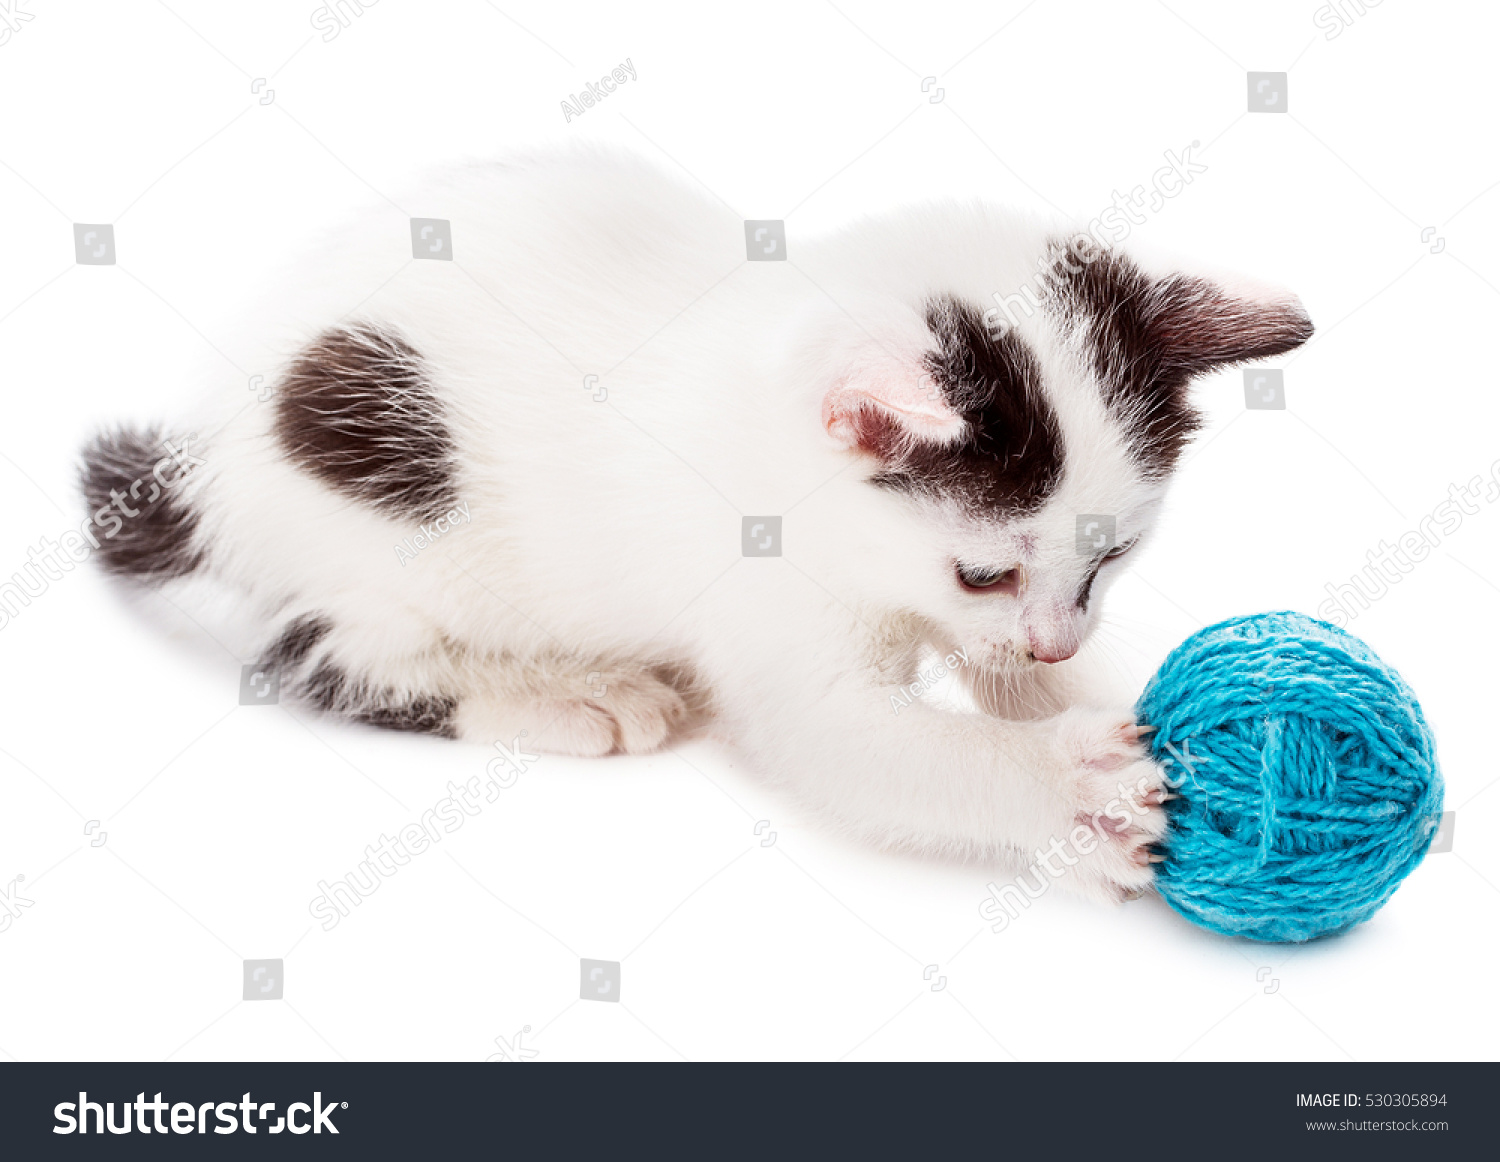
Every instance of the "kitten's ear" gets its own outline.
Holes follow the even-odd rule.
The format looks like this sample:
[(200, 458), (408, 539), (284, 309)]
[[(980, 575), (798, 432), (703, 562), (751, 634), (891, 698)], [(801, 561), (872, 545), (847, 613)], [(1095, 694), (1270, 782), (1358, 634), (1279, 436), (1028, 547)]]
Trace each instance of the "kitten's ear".
[(1065, 279), (1067, 300), (1085, 322), (1101, 370), (1113, 381), (1142, 389), (1185, 385), (1188, 380), (1227, 365), (1276, 356), (1300, 346), (1314, 333), (1311, 322), (1297, 297), (1277, 288), (1227, 276), (1188, 274), (1175, 267), (1154, 263), (1151, 268), (1118, 252), (1095, 252), (1094, 259)]
[(951, 444), (966, 433), (966, 421), (947, 403), (943, 392), (920, 362), (889, 358), (861, 362), (838, 373), (822, 397), (822, 419), (825, 430), (839, 445), (887, 456), (902, 446)]
[(1298, 348), (1313, 335), (1313, 326), (1300, 301), (1288, 292), (1248, 283), (1237, 284), (1177, 274), (1156, 282), (1149, 293), (1145, 321), (1164, 372), (1187, 380), (1223, 366), (1272, 357)]

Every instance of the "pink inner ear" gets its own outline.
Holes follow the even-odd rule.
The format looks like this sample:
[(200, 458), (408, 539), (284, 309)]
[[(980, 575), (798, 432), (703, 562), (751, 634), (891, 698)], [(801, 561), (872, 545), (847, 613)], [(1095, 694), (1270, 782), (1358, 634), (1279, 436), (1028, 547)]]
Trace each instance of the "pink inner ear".
[(945, 444), (959, 437), (965, 430), (964, 420), (947, 405), (938, 386), (925, 374), (917, 372), (908, 375), (885, 372), (867, 372), (840, 380), (825, 395), (822, 407), (822, 418), (827, 432), (846, 447), (864, 445), (860, 417), (874, 411), (892, 419), (909, 438), (919, 442)]

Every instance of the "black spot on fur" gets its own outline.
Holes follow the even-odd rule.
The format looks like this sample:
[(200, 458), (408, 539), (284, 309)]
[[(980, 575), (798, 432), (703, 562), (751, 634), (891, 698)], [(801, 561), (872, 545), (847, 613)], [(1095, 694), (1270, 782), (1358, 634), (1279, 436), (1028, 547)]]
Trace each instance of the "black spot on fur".
[(288, 668), (300, 664), (332, 628), (331, 622), (321, 616), (309, 615), (293, 620), (267, 651), (263, 660), (265, 664)]
[[(361, 681), (351, 680), (345, 671), (325, 656), (312, 665), (307, 678), (288, 684), (314, 709), (354, 721), (394, 730), (432, 733), (452, 737), (451, 717), (457, 702), (450, 698), (433, 696), (399, 698), (389, 691), (376, 689)], [(325, 616), (312, 614), (293, 619), (266, 652), (261, 664), (279, 666), (284, 672), (294, 670), (306, 664), (334, 626)]]
[(98, 541), (99, 558), (104, 568), (113, 573), (163, 580), (186, 575), (202, 564), (204, 553), (197, 543), (198, 517), (181, 496), (177, 486), (192, 469), (194, 459), (186, 454), (187, 439), (178, 440), (169, 448), (161, 431), (154, 429), (139, 431), (120, 429), (99, 435), (84, 451), (81, 479), (82, 492), (92, 521), (87, 532)]
[(1312, 324), (1295, 300), (1279, 303), (1240, 301), (1210, 281), (1177, 275), (1154, 281), (1125, 257), (1109, 252), (1088, 263), (1080, 251), (1073, 251), (1073, 271), (1057, 265), (1057, 291), (1062, 310), (1082, 322), (1096, 373), (1113, 416), (1124, 426), (1132, 453), (1148, 478), (1159, 479), (1172, 470), (1187, 440), (1202, 424), (1186, 390), (1191, 379), (1225, 365), (1275, 356), (1296, 348), (1312, 336)]
[(1059, 421), (1041, 388), (1039, 364), (1030, 349), (1014, 334), (990, 336), (976, 307), (947, 296), (929, 303), (925, 319), (939, 346), (925, 358), (926, 368), (951, 408), (964, 420), (966, 430), (959, 440), (943, 446), (911, 442), (895, 420), (874, 412), (862, 417), (861, 444), (886, 460), (890, 466), (872, 479), (880, 486), (953, 498), (977, 515), (1032, 513), (1039, 509), (1058, 484), (1063, 467), (1063, 445)]
[(302, 696), (317, 709), (357, 722), (392, 730), (427, 733), (448, 737), (455, 736), (452, 718), (457, 702), (449, 697), (427, 696), (405, 699), (396, 698), (390, 692), (371, 689), (365, 683), (351, 679), (342, 669), (325, 660), (316, 667), (301, 688)]
[(339, 492), (403, 518), (426, 520), (455, 506), (454, 446), (418, 352), (393, 330), (363, 323), (327, 331), (300, 354), (280, 382), (275, 434), (292, 462)]

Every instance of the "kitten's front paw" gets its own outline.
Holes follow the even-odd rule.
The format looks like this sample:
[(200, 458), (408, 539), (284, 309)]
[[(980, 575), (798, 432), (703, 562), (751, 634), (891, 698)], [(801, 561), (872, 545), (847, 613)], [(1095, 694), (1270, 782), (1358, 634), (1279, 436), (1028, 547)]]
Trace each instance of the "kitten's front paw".
[[(1069, 809), (1069, 843), (1081, 858), (1068, 871), (1072, 886), (1086, 894), (1112, 902), (1134, 898), (1153, 886), (1154, 864), (1162, 859), (1151, 850), (1166, 834), (1168, 820), (1162, 805), (1171, 798), (1160, 767), (1149, 757), (1139, 738), (1151, 728), (1136, 724), (1131, 713), (1076, 708), (1059, 715), (1057, 741), (1063, 756), (1063, 793)], [(1084, 851), (1092, 839), (1093, 850)]]

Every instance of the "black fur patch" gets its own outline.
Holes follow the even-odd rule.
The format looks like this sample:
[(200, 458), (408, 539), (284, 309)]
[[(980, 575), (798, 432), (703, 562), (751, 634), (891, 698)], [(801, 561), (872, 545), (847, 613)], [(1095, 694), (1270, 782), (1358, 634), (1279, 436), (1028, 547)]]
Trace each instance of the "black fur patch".
[(1075, 270), (1056, 266), (1062, 310), (1083, 322), (1095, 370), (1111, 412), (1125, 428), (1132, 453), (1148, 478), (1159, 479), (1170, 473), (1188, 439), (1202, 424), (1186, 390), (1191, 379), (1225, 365), (1279, 355), (1298, 347), (1312, 335), (1312, 323), (1295, 303), (1269, 304), (1238, 300), (1210, 281), (1178, 275), (1154, 281), (1125, 257), (1107, 252), (1090, 263), (1074, 250)]
[[(325, 657), (317, 662), (308, 676), (294, 687), (302, 698), (317, 710), (350, 720), (384, 728), (453, 736), (451, 717), (457, 702), (451, 698), (431, 696), (403, 700), (393, 697), (390, 692), (373, 689), (363, 682), (351, 680), (344, 670)], [(333, 629), (331, 620), (319, 615), (304, 615), (291, 622), (265, 653), (262, 664), (279, 666), (285, 672), (301, 666)]]
[(275, 434), (292, 462), (336, 490), (399, 517), (425, 520), (449, 510), (456, 504), (454, 477), (455, 448), (417, 351), (393, 330), (362, 323), (327, 331), (301, 353), (279, 384)]
[(975, 515), (1018, 515), (1037, 511), (1059, 483), (1063, 464), (1063, 443), (1059, 421), (1042, 390), (1038, 360), (1015, 334), (988, 335), (980, 311), (957, 298), (945, 297), (929, 302), (925, 319), (939, 346), (925, 357), (925, 365), (948, 405), (963, 418), (967, 430), (961, 439), (947, 446), (912, 445), (894, 419), (872, 412), (862, 418), (861, 444), (886, 460), (889, 466), (872, 480), (883, 487), (955, 498)]
[(192, 573), (205, 558), (196, 541), (198, 517), (177, 492), (177, 484), (187, 469), (167, 450), (161, 430), (117, 430), (100, 434), (84, 451), (81, 479), (82, 493), (93, 522), (88, 531), (98, 540), (99, 558), (104, 568), (112, 573), (164, 580)]
[(265, 664), (288, 668), (299, 665), (316, 646), (331, 631), (332, 625), (328, 619), (313, 614), (299, 618), (290, 623), (277, 640), (267, 651), (263, 660)]
[(424, 696), (403, 700), (394, 699), (388, 691), (372, 690), (362, 682), (351, 680), (342, 669), (325, 660), (317, 666), (301, 688), (302, 696), (319, 710), (368, 725), (399, 731), (429, 733), (447, 737), (456, 736), (451, 719), (457, 702), (446, 696)]

